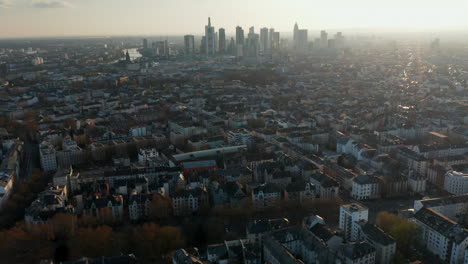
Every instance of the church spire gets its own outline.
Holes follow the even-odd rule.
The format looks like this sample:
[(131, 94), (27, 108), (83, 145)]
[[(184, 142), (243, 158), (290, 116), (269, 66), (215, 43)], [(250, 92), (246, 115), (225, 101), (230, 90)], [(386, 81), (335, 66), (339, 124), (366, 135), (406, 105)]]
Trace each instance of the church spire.
[(131, 62), (130, 56), (128, 50), (126, 52), (126, 60), (127, 62)]

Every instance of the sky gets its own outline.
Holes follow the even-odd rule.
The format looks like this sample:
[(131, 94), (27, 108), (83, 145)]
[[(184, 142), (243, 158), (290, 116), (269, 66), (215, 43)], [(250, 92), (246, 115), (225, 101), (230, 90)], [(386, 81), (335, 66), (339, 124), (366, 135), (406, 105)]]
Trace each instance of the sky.
[(298, 21), (299, 27), (311, 30), (330, 29), (347, 30), (345, 29), (389, 28), (406, 31), (411, 30), (430, 31), (468, 29), (468, 0), (307, 0), (137, 0), (0, 0), (0, 38), (70, 36), (177, 35), (191, 34), (198, 35), (202, 34), (209, 15), (216, 29), (224, 26), (227, 34), (232, 36), (236, 26), (241, 25), (246, 29), (251, 26), (260, 27), (272, 27), (281, 32), (292, 32), (294, 23)]

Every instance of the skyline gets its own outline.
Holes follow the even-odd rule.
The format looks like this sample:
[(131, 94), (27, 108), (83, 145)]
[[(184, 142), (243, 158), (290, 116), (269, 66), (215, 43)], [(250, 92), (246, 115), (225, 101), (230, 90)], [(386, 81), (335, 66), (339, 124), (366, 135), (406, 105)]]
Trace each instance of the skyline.
[(217, 31), (220, 27), (226, 28), (226, 34), (232, 36), (236, 25), (274, 28), (280, 32), (290, 32), (295, 22), (308, 30), (346, 30), (350, 29), (400, 31), (404, 32), (415, 31), (427, 32), (463, 30), (468, 24), (468, 17), (464, 16), (464, 12), (468, 7), (468, 3), (461, 0), (448, 0), (442, 4), (438, 1), (425, 1), (417, 0), (410, 3), (400, 0), (376, 4), (369, 0), (362, 0), (353, 2), (338, 0), (316, 3), (303, 0), (295, 0), (290, 2), (258, 0), (254, 2), (245, 0), (220, 2), (212, 0), (205, 0), (198, 2), (183, 0), (159, 3), (151, 0), (140, 0), (132, 2), (125, 0), (103, 0), (97, 1), (85, 0), (0, 0), (0, 24), (9, 26), (0, 30), (0, 38), (51, 37), (82, 36), (92, 36), (183, 35), (187, 34), (202, 35), (207, 16), (212, 17), (212, 22)]

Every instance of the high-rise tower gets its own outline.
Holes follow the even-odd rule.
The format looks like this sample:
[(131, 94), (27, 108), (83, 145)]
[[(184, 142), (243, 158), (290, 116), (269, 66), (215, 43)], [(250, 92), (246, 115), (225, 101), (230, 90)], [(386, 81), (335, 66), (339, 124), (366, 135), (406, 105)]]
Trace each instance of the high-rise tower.
[(205, 26), (205, 54), (209, 56), (213, 56), (216, 55), (216, 37), (215, 28), (211, 26), (211, 20), (212, 19), (208, 18), (208, 25)]
[(243, 57), (244, 53), (244, 31), (241, 26), (237, 26), (236, 29), (236, 40), (235, 53), (236, 57)]
[(236, 28), (236, 44), (239, 45), (243, 45), (244, 43), (244, 31), (242, 27), (238, 26)]
[(296, 22), (294, 27), (293, 36), (293, 41), (294, 43), (297, 39), (297, 37), (299, 29), (297, 22)]
[(328, 46), (328, 33), (324, 30), (322, 30), (320, 36), (321, 47), (324, 48)]
[(226, 39), (225, 30), (224, 28), (220, 28), (218, 33), (219, 43), (218, 47), (219, 51), (220, 54), (224, 54), (226, 51)]
[(268, 28), (265, 27), (260, 29), (260, 47), (261, 51), (265, 54), (267, 53), (269, 49), (269, 44), (268, 46), (269, 41), (268, 32), (269, 34)]
[(184, 36), (184, 40), (185, 54), (188, 55), (193, 55), (195, 52), (195, 45), (194, 36), (192, 35), (186, 35)]

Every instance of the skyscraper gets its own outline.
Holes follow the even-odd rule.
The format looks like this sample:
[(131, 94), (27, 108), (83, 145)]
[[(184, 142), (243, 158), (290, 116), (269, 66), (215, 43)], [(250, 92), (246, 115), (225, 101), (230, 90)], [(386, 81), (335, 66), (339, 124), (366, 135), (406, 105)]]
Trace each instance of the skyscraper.
[(268, 39), (268, 50), (271, 52), (273, 48), (273, 38), (274, 32), (275, 34), (274, 28), (270, 28), (269, 30)]
[(259, 35), (257, 34), (255, 34), (254, 28), (253, 26), (249, 28), (249, 32), (248, 37), (246, 43), (246, 50), (247, 54), (246, 55), (253, 58), (258, 56), (260, 48), (259, 41)]
[(201, 41), (200, 50), (200, 54), (206, 54), (206, 37), (204, 36), (202, 36)]
[(143, 39), (143, 48), (146, 49), (148, 48), (148, 40), (147, 39)]
[(232, 36), (229, 44), (227, 48), (227, 53), (231, 54), (232, 55), (236, 55), (236, 48), (235, 41), (233, 37)]
[(184, 40), (185, 54), (188, 55), (193, 55), (195, 52), (195, 45), (194, 36), (192, 35), (186, 35), (184, 36)]
[(273, 32), (272, 37), (272, 42), (271, 46), (272, 50), (278, 50), (280, 47), (280, 32)]
[(293, 36), (293, 40), (294, 44), (296, 42), (299, 29), (297, 22), (296, 22), (294, 27)]
[(344, 38), (342, 34), (342, 32), (337, 32), (335, 35), (335, 46), (338, 48), (342, 48), (344, 45)]
[(218, 44), (219, 52), (220, 54), (224, 54), (226, 51), (226, 42), (225, 29), (220, 27), (218, 35), (219, 41), (219, 46)]
[(205, 26), (205, 54), (209, 56), (213, 56), (216, 55), (216, 37), (215, 28), (211, 26), (211, 20), (212, 19), (208, 18), (208, 25)]
[(267, 53), (269, 49), (269, 44), (268, 46), (269, 41), (268, 34), (269, 33), (268, 28), (265, 27), (260, 29), (260, 45), (261, 51), (265, 54)]
[(324, 30), (322, 30), (320, 36), (321, 42), (321, 46), (322, 48), (326, 48), (328, 45), (328, 33)]
[(236, 29), (236, 37), (235, 56), (238, 57), (242, 57), (244, 54), (244, 31), (241, 26), (237, 26)]
[(300, 29), (302, 30), (298, 30), (296, 38), (296, 52), (299, 53), (303, 54), (307, 52), (308, 50), (308, 31), (305, 29)]
[(236, 44), (238, 44), (243, 45), (244, 43), (244, 31), (242, 27), (238, 26), (236, 28)]
[(155, 50), (155, 54), (158, 56), (169, 56), (170, 51), (169, 49), (169, 45), (167, 40), (163, 41), (157, 41), (155, 45), (156, 46)]

